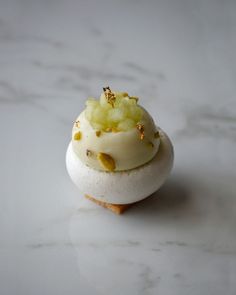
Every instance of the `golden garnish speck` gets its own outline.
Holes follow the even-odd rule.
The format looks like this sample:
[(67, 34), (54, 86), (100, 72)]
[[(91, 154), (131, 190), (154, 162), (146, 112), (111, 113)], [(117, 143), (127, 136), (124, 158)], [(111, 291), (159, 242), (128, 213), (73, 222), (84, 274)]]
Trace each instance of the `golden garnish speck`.
[(99, 137), (100, 137), (101, 133), (101, 131), (99, 130), (96, 131), (96, 136)]
[(104, 87), (103, 90), (108, 103), (114, 108), (114, 104), (116, 99), (115, 95), (111, 90), (109, 86), (108, 87)]
[(78, 119), (75, 123), (75, 127), (79, 128), (80, 126), (80, 121)]
[(80, 132), (76, 132), (73, 137), (75, 139), (73, 140), (79, 141), (81, 139), (82, 135), (83, 134), (79, 131)]
[(136, 128), (137, 128), (140, 134), (140, 139), (143, 140), (144, 138), (144, 125), (143, 125), (139, 123), (137, 125), (136, 123)]

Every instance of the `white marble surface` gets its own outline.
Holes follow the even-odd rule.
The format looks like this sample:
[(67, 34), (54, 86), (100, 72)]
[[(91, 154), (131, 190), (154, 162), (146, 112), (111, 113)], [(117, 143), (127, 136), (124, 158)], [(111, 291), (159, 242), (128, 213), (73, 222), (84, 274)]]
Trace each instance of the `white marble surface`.
[[(111, 1), (107, 0), (61, 1), (0, 0), (0, 178), (0, 295), (62, 295), (147, 294), (180, 295), (225, 294), (234, 295), (236, 291), (236, 102), (236, 17), (236, 1), (188, 1), (184, 0), (140, 1)], [(117, 216), (88, 202), (80, 196), (66, 173), (64, 159), (74, 117), (82, 110), (85, 98), (90, 95), (98, 95), (104, 85), (109, 85), (115, 89), (123, 89), (142, 98), (143, 104), (152, 114), (157, 122), (173, 139), (176, 157), (173, 173), (162, 189), (144, 202), (132, 208), (124, 216)]]

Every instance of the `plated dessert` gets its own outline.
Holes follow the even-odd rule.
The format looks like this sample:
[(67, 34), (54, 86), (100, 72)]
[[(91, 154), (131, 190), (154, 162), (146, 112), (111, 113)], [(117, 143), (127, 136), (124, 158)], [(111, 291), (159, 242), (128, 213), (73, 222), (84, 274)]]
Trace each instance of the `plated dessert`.
[(78, 117), (73, 125), (72, 134), (72, 138), (67, 150), (66, 159), (67, 170), (72, 180), (83, 194), (92, 200), (96, 200), (99, 204), (114, 210), (119, 213), (130, 204), (141, 200), (152, 194), (163, 184), (170, 172), (173, 164), (173, 148), (169, 138), (160, 128), (156, 126), (151, 116), (139, 103), (138, 97), (130, 96), (125, 92), (113, 92), (109, 87), (105, 87), (99, 99), (89, 98), (86, 102), (86, 108)]

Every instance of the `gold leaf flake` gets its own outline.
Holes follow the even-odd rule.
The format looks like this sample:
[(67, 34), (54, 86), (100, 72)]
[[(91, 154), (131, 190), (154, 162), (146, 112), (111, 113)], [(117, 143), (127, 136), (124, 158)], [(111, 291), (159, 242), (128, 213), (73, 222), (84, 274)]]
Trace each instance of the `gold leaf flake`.
[(145, 135), (144, 134), (144, 125), (143, 125), (139, 123), (136, 125), (136, 127), (138, 130), (140, 134), (140, 139), (143, 140)]
[(76, 140), (77, 141), (81, 139), (82, 138), (82, 134), (79, 130), (79, 132), (76, 132), (73, 137), (75, 141)]
[(80, 126), (80, 122), (81, 121), (77, 120), (74, 125), (75, 125), (75, 127), (79, 128)]
[(109, 171), (114, 171), (116, 167), (115, 160), (109, 155), (105, 153), (98, 153), (97, 158), (99, 161), (102, 167)]
[(111, 104), (111, 105), (114, 109), (114, 105), (116, 98), (115, 94), (111, 91), (110, 87), (108, 86), (109, 87), (104, 87), (103, 90), (108, 103)]

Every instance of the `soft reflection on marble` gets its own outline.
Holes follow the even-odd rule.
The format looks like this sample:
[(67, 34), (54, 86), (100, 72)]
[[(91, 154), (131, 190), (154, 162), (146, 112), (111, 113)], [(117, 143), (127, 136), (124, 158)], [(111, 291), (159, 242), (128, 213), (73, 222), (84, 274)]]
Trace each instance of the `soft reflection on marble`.
[[(229, 262), (234, 264), (236, 260), (235, 254), (236, 244), (232, 240), (232, 218), (222, 218), (209, 210), (204, 210), (204, 200), (197, 200), (197, 196), (204, 190), (203, 185), (199, 187), (200, 183), (191, 184), (189, 177), (177, 178), (173, 176), (171, 180), (152, 196), (141, 203), (133, 207), (122, 219), (83, 201), (79, 203), (78, 213), (71, 218), (70, 225), (70, 235), (72, 244), (77, 251), (79, 269), (82, 275), (90, 281), (91, 285), (96, 286), (97, 290), (104, 293), (112, 291), (113, 294), (121, 294), (121, 288), (125, 287), (127, 294), (143, 294), (142, 292), (153, 293), (159, 291), (164, 293), (171, 285), (178, 293), (196, 288), (200, 285), (202, 290), (210, 288), (216, 292), (223, 292), (224, 286), (229, 278), (226, 274), (217, 269), (217, 265), (227, 269)], [(220, 233), (222, 228), (227, 228), (229, 232), (225, 234)], [(216, 209), (221, 210), (215, 202)], [(219, 284), (211, 284), (217, 280)], [(90, 216), (96, 216), (95, 220)], [(231, 214), (229, 208), (227, 213)], [(192, 189), (195, 184), (196, 188)]]
[[(221, 294), (234, 295), (236, 287), (236, 217), (236, 155), (235, 151), (236, 131), (236, 84), (235, 1), (163, 1), (82, 1), (30, 1), (20, 0), (0, 1), (0, 131), (1, 137), (0, 152), (0, 178), (0, 295), (51, 294), (64, 295), (147, 294), (184, 295)], [(84, 107), (84, 100), (89, 96), (97, 96), (106, 85), (140, 96), (145, 107), (172, 139), (175, 147), (175, 165), (173, 173), (165, 185), (149, 198), (133, 206), (124, 216), (117, 216), (82, 198), (67, 176), (64, 160), (66, 148), (70, 139), (71, 126), (76, 116)]]

